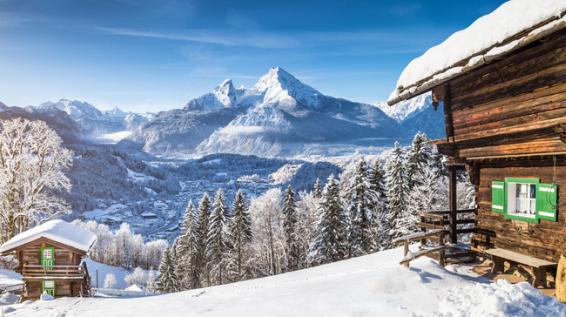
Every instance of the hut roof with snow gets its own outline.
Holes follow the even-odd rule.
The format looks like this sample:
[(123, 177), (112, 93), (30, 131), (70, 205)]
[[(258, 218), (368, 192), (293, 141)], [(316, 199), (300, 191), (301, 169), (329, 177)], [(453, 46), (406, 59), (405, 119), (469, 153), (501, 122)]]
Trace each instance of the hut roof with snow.
[(429, 49), (421, 56), (410, 62), (405, 68), (388, 100), (390, 105), (423, 93), (453, 78), (475, 69), (496, 59), (566, 27), (566, 0), (544, 0), (540, 1), (526, 0), (512, 0), (505, 3), (491, 13), (478, 19), (467, 28), (453, 34), (442, 43)]
[(33, 241), (43, 238), (48, 239), (87, 253), (96, 240), (96, 236), (89, 231), (62, 220), (51, 220), (17, 235), (0, 246), (0, 253), (4, 253), (9, 252)]

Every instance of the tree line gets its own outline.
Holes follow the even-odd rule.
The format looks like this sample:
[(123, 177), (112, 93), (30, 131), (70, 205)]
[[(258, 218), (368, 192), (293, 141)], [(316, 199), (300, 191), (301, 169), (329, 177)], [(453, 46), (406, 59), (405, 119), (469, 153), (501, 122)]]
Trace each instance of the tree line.
[[(447, 205), (447, 178), (442, 164), (443, 158), (428, 142), (426, 135), (419, 133), (414, 138), (411, 145), (405, 148), (396, 143), (394, 149), (385, 156), (370, 163), (363, 158), (349, 164), (337, 179), (331, 175), (323, 186), (318, 179), (310, 192), (296, 193), (290, 185), (284, 190), (272, 189), (248, 202), (243, 193), (238, 191), (231, 208), (226, 202), (222, 189), (218, 190), (213, 201), (206, 192), (196, 207), (191, 200), (187, 206), (180, 235), (163, 254), (159, 268), (159, 274), (156, 284), (160, 292), (171, 292), (227, 283), (282, 273), (341, 260), (391, 248), (391, 241), (396, 237), (417, 232), (418, 211), (444, 209)], [(459, 198), (460, 205), (473, 206), (473, 186), (462, 180)]]

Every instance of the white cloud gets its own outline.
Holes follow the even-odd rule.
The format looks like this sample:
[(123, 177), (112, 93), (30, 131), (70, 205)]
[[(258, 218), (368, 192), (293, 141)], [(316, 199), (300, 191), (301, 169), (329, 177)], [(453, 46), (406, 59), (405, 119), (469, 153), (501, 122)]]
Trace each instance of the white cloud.
[(97, 26), (95, 29), (104, 33), (122, 36), (151, 38), (165, 40), (181, 41), (214, 44), (228, 46), (239, 46), (265, 48), (283, 48), (296, 46), (296, 42), (291, 38), (270, 33), (260, 32), (237, 33), (227, 32), (222, 32), (207, 30), (188, 30), (181, 33), (169, 32), (159, 32), (122, 28), (103, 27)]

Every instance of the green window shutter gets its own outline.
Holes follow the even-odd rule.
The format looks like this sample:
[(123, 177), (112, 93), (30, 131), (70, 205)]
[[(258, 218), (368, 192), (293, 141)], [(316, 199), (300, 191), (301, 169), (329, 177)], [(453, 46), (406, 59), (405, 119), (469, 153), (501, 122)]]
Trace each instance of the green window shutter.
[(505, 210), (505, 182), (501, 181), (492, 181), (491, 190), (492, 188), (492, 211), (494, 212), (498, 212), (503, 213)]
[(539, 183), (537, 187), (536, 200), (536, 207), (537, 213), (540, 219), (552, 221), (557, 221), (556, 217), (557, 207), (557, 195), (558, 189), (557, 185), (553, 184), (547, 184)]

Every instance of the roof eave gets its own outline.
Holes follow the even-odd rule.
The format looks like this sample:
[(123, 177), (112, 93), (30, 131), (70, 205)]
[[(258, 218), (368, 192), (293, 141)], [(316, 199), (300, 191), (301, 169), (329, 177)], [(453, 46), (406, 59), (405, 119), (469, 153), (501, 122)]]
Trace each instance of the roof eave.
[[(560, 30), (566, 28), (566, 11), (560, 13), (558, 17), (523, 32), (528, 32), (525, 35), (516, 39), (510, 38), (510, 40), (505, 42), (499, 43), (475, 55), (469, 57), (453, 66), (433, 74), (409, 87), (398, 87), (394, 92), (399, 92), (395, 94), (386, 102), (390, 107), (397, 103), (419, 95), (431, 90), (435, 87), (445, 83), (468, 72), (478, 68), (515, 51), (533, 42)], [(509, 49), (501, 49), (508, 45)], [(500, 52), (497, 53), (499, 48)]]

